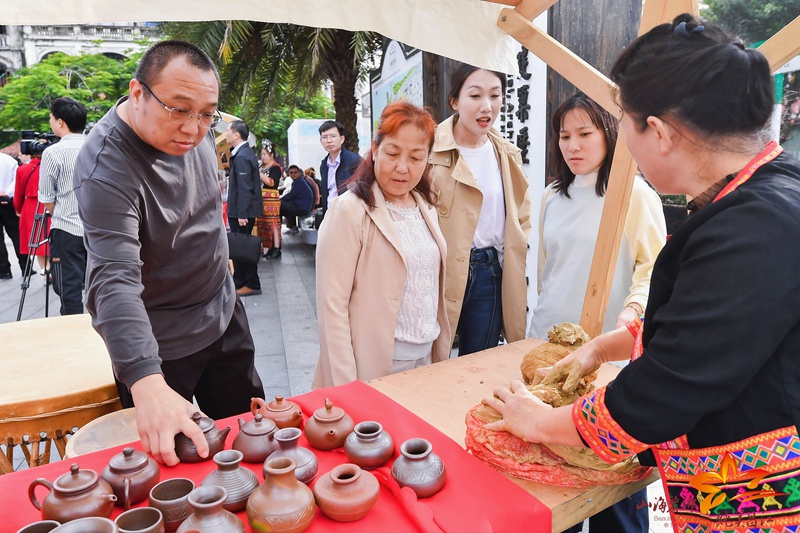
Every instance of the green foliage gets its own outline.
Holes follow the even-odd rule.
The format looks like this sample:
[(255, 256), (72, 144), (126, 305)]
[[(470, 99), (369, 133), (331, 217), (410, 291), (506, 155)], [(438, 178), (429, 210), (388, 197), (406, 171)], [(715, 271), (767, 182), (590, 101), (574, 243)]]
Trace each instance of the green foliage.
[(14, 72), (5, 86), (0, 89), (0, 130), (16, 130), (31, 129), (41, 132), (49, 132), (49, 107), (54, 99), (64, 96), (74, 98), (87, 106), (89, 124), (98, 121), (128, 90), (128, 86), (140, 54), (132, 54), (129, 59), (120, 62), (100, 54), (84, 54), (73, 56), (57, 53), (36, 64)]
[(718, 24), (727, 30), (740, 36), (746, 43), (750, 44), (767, 39), (776, 33), (800, 14), (800, 0), (705, 0), (705, 7), (700, 11), (703, 18)]

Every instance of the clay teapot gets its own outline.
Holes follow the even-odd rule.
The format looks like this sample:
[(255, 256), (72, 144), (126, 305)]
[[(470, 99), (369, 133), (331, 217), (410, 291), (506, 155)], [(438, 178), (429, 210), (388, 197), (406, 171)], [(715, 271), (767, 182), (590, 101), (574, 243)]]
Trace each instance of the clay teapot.
[(225, 440), (231, 428), (227, 426), (224, 430), (219, 430), (212, 419), (202, 416), (199, 412), (195, 412), (192, 416), (192, 420), (200, 427), (204, 434), (209, 446), (209, 451), (208, 456), (204, 458), (199, 455), (193, 442), (184, 433), (178, 433), (175, 437), (175, 451), (180, 461), (188, 463), (205, 461), (212, 458), (215, 454), (224, 448)]
[(131, 447), (126, 447), (121, 454), (113, 456), (101, 474), (101, 478), (110, 484), (117, 498), (117, 504), (123, 505), (126, 510), (132, 506), (148, 498), (150, 490), (160, 481), (160, 469), (157, 463), (144, 452), (135, 450)]
[(330, 400), (325, 398), (325, 407), (316, 410), (312, 418), (307, 422), (304, 433), (309, 443), (314, 447), (321, 450), (331, 450), (342, 447), (347, 437), (354, 429), (354, 423), (351, 417), (345, 413), (342, 408), (334, 406)]
[(240, 430), (234, 439), (232, 446), (233, 449), (242, 452), (244, 462), (253, 463), (263, 463), (270, 454), (278, 449), (279, 445), (274, 439), (274, 433), (278, 429), (274, 421), (257, 413), (252, 421), (246, 422), (241, 418), (238, 419)]
[[(80, 470), (78, 464), (71, 464), (70, 473), (62, 475), (53, 484), (43, 478), (38, 478), (31, 483), (28, 490), (29, 499), (36, 508), (42, 510), (42, 519), (47, 520), (54, 520), (63, 524), (72, 520), (85, 517), (110, 517), (117, 498), (114, 494), (112, 487), (105, 481), (101, 479), (95, 471), (88, 469)], [(46, 487), (50, 492), (41, 504), (36, 497), (35, 488), (40, 485)]]
[(276, 395), (274, 401), (268, 403), (262, 398), (251, 398), (251, 411), (254, 415), (259, 413), (266, 418), (273, 420), (279, 429), (290, 427), (302, 428), (303, 420), (303, 413), (299, 406), (292, 402), (284, 399), (282, 395)]

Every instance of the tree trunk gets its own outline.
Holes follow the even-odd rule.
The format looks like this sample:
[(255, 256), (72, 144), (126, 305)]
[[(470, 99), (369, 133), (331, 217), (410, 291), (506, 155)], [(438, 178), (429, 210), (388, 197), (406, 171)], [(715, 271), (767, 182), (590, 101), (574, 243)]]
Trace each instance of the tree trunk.
[(356, 109), (357, 101), (355, 94), (357, 75), (353, 42), (354, 32), (343, 30), (335, 30), (330, 48), (326, 48), (326, 53), (321, 66), (323, 71), (333, 84), (334, 92), (334, 106), (337, 120), (342, 124), (345, 134), (345, 147), (351, 151), (358, 152), (359, 141), (358, 137)]

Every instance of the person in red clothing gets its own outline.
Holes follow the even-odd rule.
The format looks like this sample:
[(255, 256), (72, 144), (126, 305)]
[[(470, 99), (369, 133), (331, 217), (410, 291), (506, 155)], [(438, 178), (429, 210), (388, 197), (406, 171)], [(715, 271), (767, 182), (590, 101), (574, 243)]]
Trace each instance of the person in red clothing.
[[(41, 159), (41, 155), (37, 154), (31, 157), (28, 162), (18, 167), (16, 175), (15, 192), (13, 199), (15, 211), (20, 218), (19, 225), (20, 236), (19, 243), (20, 254), (27, 257), (25, 263), (32, 260), (30, 256), (31, 252), (35, 252), (40, 268), (40, 274), (44, 275), (48, 274), (49, 241), (31, 249), (29, 247), (32, 232), (34, 228), (34, 218), (36, 214), (41, 214), (45, 212), (45, 206), (38, 203), (38, 187)], [(46, 241), (49, 234), (50, 226), (49, 218), (45, 218), (45, 227), (38, 233), (38, 243)]]

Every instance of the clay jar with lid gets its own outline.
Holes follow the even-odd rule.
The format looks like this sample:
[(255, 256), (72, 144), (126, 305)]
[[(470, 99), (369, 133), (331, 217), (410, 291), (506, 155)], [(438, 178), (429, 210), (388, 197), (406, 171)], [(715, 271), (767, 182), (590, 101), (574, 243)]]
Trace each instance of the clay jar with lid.
[(244, 510), (248, 497), (259, 484), (257, 476), (250, 470), (239, 465), (242, 460), (242, 452), (235, 450), (224, 450), (216, 453), (213, 459), (217, 466), (217, 470), (206, 476), (202, 482), (202, 486), (214, 485), (224, 487), (229, 494), (222, 508), (235, 513)]
[(225, 440), (231, 428), (227, 426), (224, 430), (219, 430), (212, 419), (202, 416), (199, 412), (195, 412), (192, 416), (192, 420), (198, 425), (203, 432), (209, 447), (209, 452), (208, 456), (204, 458), (199, 455), (195, 446), (192, 440), (182, 433), (178, 433), (175, 437), (175, 452), (181, 462), (189, 463), (206, 461), (224, 448)]
[[(42, 510), (42, 519), (47, 520), (54, 520), (63, 524), (72, 520), (85, 517), (110, 517), (117, 499), (110, 485), (99, 477), (95, 471), (88, 469), (81, 470), (77, 464), (71, 464), (70, 473), (62, 475), (53, 484), (43, 478), (38, 478), (31, 483), (28, 490), (29, 499), (36, 508)], [(50, 492), (41, 504), (36, 497), (35, 488), (40, 485), (46, 487)]]
[(244, 462), (253, 463), (263, 463), (270, 454), (278, 449), (279, 445), (274, 439), (274, 434), (277, 429), (275, 422), (271, 419), (265, 418), (260, 413), (256, 413), (252, 421), (246, 422), (241, 418), (238, 419), (240, 430), (234, 439), (232, 446), (233, 449), (242, 452)]
[(324, 407), (316, 410), (313, 416), (306, 424), (304, 433), (310, 445), (321, 450), (331, 450), (342, 447), (347, 437), (354, 430), (354, 423), (351, 417), (345, 413), (343, 409), (333, 405), (330, 400), (326, 398)]
[(322, 512), (331, 519), (342, 522), (351, 522), (363, 518), (371, 509), (378, 499), (380, 488), (379, 482), (374, 475), (351, 463), (347, 463), (335, 467), (316, 482), (313, 491), (317, 504)]
[(123, 452), (112, 457), (106, 467), (101, 474), (101, 478), (110, 484), (117, 498), (117, 505), (123, 505), (126, 510), (147, 498), (151, 489), (160, 481), (160, 469), (157, 463), (144, 452), (135, 450), (131, 447), (125, 447)]
[(299, 533), (306, 530), (311, 525), (316, 509), (313, 493), (305, 484), (299, 482), (295, 474), (295, 462), (287, 457), (269, 458), (265, 464), (265, 482), (253, 492), (247, 503), (247, 518), (253, 531), (265, 531), (285, 533)]
[(387, 462), (394, 455), (394, 444), (390, 435), (384, 431), (380, 423), (372, 421), (365, 421), (356, 425), (353, 432), (348, 435), (344, 444), (345, 454), (350, 462), (368, 470), (378, 468)]
[(422, 498), (432, 496), (442, 489), (446, 481), (446, 474), (445, 467), (440, 457), (433, 453), (431, 443), (425, 439), (419, 438), (414, 438), (406, 441), (400, 447), (401, 456), (396, 459), (392, 466), (391, 474), (400, 486), (408, 486), (416, 493), (417, 497)]
[(279, 429), (290, 427), (302, 428), (303, 422), (303, 414), (301, 409), (294, 403), (289, 400), (285, 400), (282, 395), (276, 395), (274, 401), (267, 403), (264, 399), (258, 398), (251, 398), (251, 411), (254, 415), (259, 413), (266, 418), (273, 420)]
[(299, 439), (302, 434), (301, 429), (292, 427), (278, 430), (275, 434), (275, 439), (279, 444), (279, 449), (271, 454), (264, 463), (262, 473), (265, 480), (267, 476), (267, 464), (273, 459), (281, 457), (286, 457), (292, 459), (295, 464), (294, 472), (297, 479), (306, 484), (310, 483), (316, 476), (318, 468), (318, 460), (312, 451), (298, 444)]

